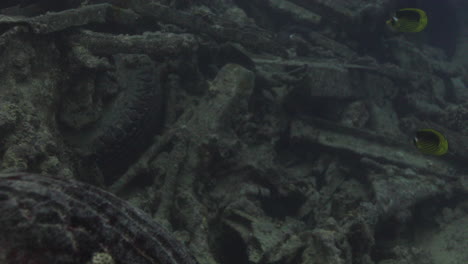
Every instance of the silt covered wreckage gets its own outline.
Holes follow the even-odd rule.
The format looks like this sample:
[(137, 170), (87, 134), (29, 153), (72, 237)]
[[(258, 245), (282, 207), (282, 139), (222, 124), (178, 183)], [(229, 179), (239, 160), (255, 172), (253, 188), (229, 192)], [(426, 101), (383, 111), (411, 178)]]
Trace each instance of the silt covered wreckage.
[[(395, 264), (468, 263), (468, 102), (468, 20), (460, 14), (468, 12), (467, 1), (261, 0), (72, 0), (54, 1), (26, 0), (0, 2), (0, 245), (0, 263), (16, 263), (309, 264)], [(387, 30), (385, 22), (394, 11), (409, 5), (426, 10), (428, 23), (423, 32), (406, 34)], [(428, 128), (441, 132), (448, 141), (448, 152), (438, 156), (420, 153), (412, 142), (416, 130)]]

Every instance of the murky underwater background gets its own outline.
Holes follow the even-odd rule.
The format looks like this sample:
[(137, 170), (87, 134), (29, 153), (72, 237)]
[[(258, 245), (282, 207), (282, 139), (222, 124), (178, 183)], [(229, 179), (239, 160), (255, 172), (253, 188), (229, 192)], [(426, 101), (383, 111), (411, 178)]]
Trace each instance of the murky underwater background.
[(59, 263), (116, 264), (124, 263), (205, 264), (468, 264), (468, 17), (468, 0), (115, 0), (9, 0), (0, 2), (0, 263), (17, 264)]

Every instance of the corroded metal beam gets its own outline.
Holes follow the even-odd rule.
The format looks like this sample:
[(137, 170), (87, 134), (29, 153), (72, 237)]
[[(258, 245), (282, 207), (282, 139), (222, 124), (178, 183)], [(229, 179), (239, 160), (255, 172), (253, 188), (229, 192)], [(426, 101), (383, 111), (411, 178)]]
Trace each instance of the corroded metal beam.
[(444, 177), (453, 178), (457, 177), (459, 168), (458, 163), (454, 160), (424, 155), (420, 153), (412, 147), (410, 139), (406, 142), (395, 139), (387, 135), (383, 136), (371, 131), (358, 129), (337, 124), (318, 119), (314, 119), (310, 118), (305, 121), (297, 120), (292, 122), (290, 131), (291, 139), (297, 142), (305, 142), (318, 145), (334, 152), (354, 156), (357, 158), (369, 158), (384, 163), (396, 165), (405, 168), (410, 168), (416, 171)]

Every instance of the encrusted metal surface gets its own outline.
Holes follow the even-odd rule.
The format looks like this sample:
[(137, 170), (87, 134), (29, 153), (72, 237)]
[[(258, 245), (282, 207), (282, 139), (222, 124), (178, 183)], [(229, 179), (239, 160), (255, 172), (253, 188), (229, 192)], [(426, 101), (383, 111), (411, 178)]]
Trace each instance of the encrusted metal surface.
[(0, 254), (0, 263), (84, 263), (90, 260), (95, 252), (107, 252), (118, 263), (126, 263), (195, 264), (196, 262), (185, 249), (183, 245), (175, 239), (165, 230), (144, 213), (109, 193), (94, 187), (74, 181), (31, 174), (16, 173), (0, 175)]

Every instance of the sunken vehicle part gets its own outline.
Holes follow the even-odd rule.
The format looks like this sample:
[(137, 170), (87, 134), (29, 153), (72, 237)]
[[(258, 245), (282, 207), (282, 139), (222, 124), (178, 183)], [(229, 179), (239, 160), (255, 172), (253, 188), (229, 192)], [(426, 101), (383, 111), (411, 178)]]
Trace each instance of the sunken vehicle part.
[[(433, 42), (432, 30), (439, 25), (433, 11), (455, 8), (458, 13), (467, 5), (456, 0), (439, 2), (440, 8), (425, 7), (434, 1), (414, 1), (414, 6), (428, 11), (429, 27), (417, 35), (395, 34), (385, 30), (385, 22), (403, 1), (383, 0), (378, 2), (337, 0), (245, 1), (202, 0), (198, 1), (165, 0), (161, 1), (77, 0), (54, 2), (33, 0), (1, 7), (0, 27), (0, 168), (9, 171), (27, 171), (27, 175), (3, 182), (0, 199), (12, 214), (1, 215), (7, 226), (19, 228), (17, 237), (6, 228), (1, 229), (22, 251), (11, 248), (2, 257), (14, 262), (23, 255), (31, 259), (37, 251), (27, 245), (28, 229), (39, 240), (47, 240), (57, 250), (42, 257), (93, 263), (94, 258), (106, 256), (117, 263), (131, 263), (130, 258), (172, 263), (190, 263), (191, 258), (179, 257), (178, 252), (189, 252), (201, 263), (311, 264), (466, 263), (467, 183), (467, 72), (463, 65), (450, 60), (448, 48)], [(449, 145), (447, 153), (437, 157), (422, 154), (411, 142), (416, 131), (426, 128), (441, 131)], [(112, 193), (129, 203), (111, 198), (103, 189)], [(163, 225), (165, 236), (155, 236)], [(95, 186), (78, 184), (75, 179)]]

